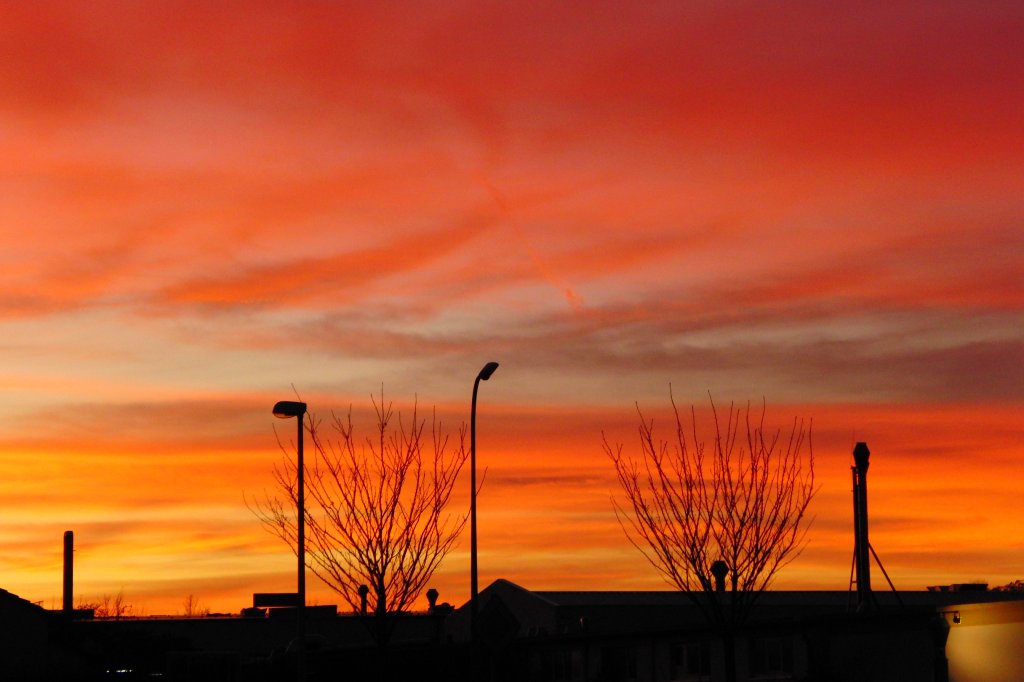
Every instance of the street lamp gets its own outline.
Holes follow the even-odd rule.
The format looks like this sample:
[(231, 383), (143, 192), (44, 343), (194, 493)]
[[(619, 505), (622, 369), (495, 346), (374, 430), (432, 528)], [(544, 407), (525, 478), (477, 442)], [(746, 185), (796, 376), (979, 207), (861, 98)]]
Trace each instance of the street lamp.
[(481, 380), (487, 381), (498, 367), (499, 363), (491, 361), (487, 363), (480, 371), (475, 380), (473, 388), (471, 410), (471, 546), (471, 579), (470, 626), (471, 656), (476, 646), (478, 625), (477, 608), (478, 584), (476, 495), (477, 491), (476, 476), (476, 409), (478, 388)]
[(307, 408), (306, 403), (294, 401), (279, 401), (274, 405), (273, 412), (274, 416), (283, 419), (297, 417), (297, 471), (298, 481), (297, 510), (297, 539), (298, 573), (297, 636), (298, 642), (298, 681), (302, 682), (304, 675), (304, 635), (305, 581), (304, 486), (303, 440), (304, 424), (304, 418)]

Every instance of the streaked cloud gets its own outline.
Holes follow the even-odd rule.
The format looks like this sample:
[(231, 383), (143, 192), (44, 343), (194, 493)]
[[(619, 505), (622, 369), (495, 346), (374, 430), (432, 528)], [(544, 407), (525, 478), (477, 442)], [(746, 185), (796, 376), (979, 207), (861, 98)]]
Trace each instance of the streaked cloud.
[[(0, 519), (0, 587), (45, 601), (56, 578), (60, 532), (73, 525), (93, 566), (81, 585), (90, 594), (118, 591), (172, 613), (190, 592), (217, 610), (238, 610), (256, 590), (287, 588), (291, 563), (246, 511), (241, 493), (261, 490), (277, 453), (268, 406), (297, 392), (321, 413), (363, 404), (381, 385), (405, 407), (416, 396), (452, 427), (468, 419), (468, 388), (483, 361), (502, 362), (481, 403), (480, 446), (488, 465), (483, 578), (509, 577), (535, 588), (660, 588), (662, 583), (624, 539), (608, 505), (613, 482), (599, 447), (602, 430), (628, 444), (635, 427), (634, 403), (663, 419), (669, 383), (682, 405), (766, 399), (775, 418), (814, 417), (822, 482), (811, 546), (786, 572), (785, 584), (843, 588), (849, 556), (847, 457), (854, 439), (871, 443), (875, 544), (901, 585), (986, 578), (1009, 582), (1021, 555), (1012, 524), (1023, 512), (1010, 486), (1019, 456), (1024, 356), (1020, 93), (1024, 85), (1017, 5), (903, 2), (830, 7), (799, 1), (780, 6), (589, 3), (549, 7), (471, 3), (350, 7), (330, 4), (83, 3), (54, 1), (0, 9), (0, 272)], [(444, 601), (465, 598), (466, 547), (460, 547), (436, 578)]]

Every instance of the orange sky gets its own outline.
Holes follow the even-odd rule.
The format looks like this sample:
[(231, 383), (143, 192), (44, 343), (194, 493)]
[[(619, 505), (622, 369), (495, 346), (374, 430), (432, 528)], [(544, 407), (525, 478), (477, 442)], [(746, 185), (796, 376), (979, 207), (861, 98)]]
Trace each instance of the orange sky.
[[(820, 489), (807, 551), (781, 575), (778, 587), (846, 588), (851, 556), (850, 450), (855, 439), (869, 442), (872, 543), (900, 588), (982, 579), (997, 584), (1024, 577), (1018, 462), (1024, 454), (1024, 95), (1024, 15), (1018, 3), (856, 2), (841, 10), (816, 3), (558, 3), (369, 3), (362, 10), (332, 3), (132, 2), (3, 3), (0, 22), (0, 588), (59, 606), (62, 532), (74, 528), (78, 541), (76, 593), (89, 601), (121, 590), (141, 613), (174, 613), (190, 593), (213, 610), (239, 611), (256, 591), (291, 589), (294, 558), (252, 517), (242, 498), (268, 486), (276, 451), (270, 406), (297, 391), (321, 413), (355, 402), (358, 416), (381, 383), (394, 399), (437, 405), (448, 424), (467, 421), (472, 378), (488, 359), (502, 366), (481, 391), (479, 454), (490, 470), (480, 504), (481, 582), (503, 577), (536, 589), (660, 588), (665, 584), (621, 534), (609, 501), (614, 475), (601, 450), (601, 430), (631, 445), (635, 403), (663, 415), (670, 382), (679, 402), (767, 400), (771, 418), (813, 417)], [(435, 580), (444, 600), (460, 604), (468, 594), (468, 538), (445, 562)], [(339, 601), (314, 583), (318, 603)]]

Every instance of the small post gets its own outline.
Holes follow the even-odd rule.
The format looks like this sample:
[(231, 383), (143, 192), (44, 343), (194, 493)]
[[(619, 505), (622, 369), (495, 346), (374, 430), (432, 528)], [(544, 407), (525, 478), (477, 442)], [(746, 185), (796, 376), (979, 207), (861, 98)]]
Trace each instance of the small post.
[(724, 560), (716, 560), (710, 567), (711, 572), (715, 579), (715, 591), (720, 593), (725, 592), (726, 586), (725, 580), (729, 570), (728, 566)]
[(359, 586), (358, 591), (360, 598), (360, 616), (367, 616), (369, 587), (364, 584)]

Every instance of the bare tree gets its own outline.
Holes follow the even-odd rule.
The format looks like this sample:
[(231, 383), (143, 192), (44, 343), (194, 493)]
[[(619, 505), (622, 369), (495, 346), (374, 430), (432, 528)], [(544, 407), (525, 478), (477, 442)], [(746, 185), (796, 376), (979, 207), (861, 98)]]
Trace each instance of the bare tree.
[(126, 600), (122, 590), (115, 595), (104, 594), (99, 602), (86, 602), (80, 598), (78, 602), (74, 607), (78, 610), (93, 610), (95, 618), (104, 619), (113, 619), (118, 620), (131, 617), (134, 612), (134, 605)]
[[(711, 400), (714, 442), (709, 451), (699, 436), (695, 408), (690, 409), (689, 421), (683, 418), (670, 391), (676, 437), (670, 442), (656, 438), (653, 419), (646, 419), (638, 405), (640, 457), (627, 456), (621, 443), (612, 444), (602, 433), (604, 450), (615, 466), (622, 493), (621, 499), (612, 498), (616, 513), (628, 538), (667, 580), (689, 596), (710, 622), (726, 636), (728, 678), (734, 678), (732, 647), (733, 633), (747, 618), (759, 595), (770, 585), (778, 572), (802, 551), (809, 522), (807, 511), (815, 492), (811, 425), (795, 418), (788, 433), (766, 430), (764, 405), (758, 415), (731, 405), (723, 416)], [(724, 592), (718, 592), (712, 567), (715, 563), (726, 583)]]
[[(312, 467), (307, 460), (306, 487), (307, 555), (310, 569), (358, 612), (362, 606), (359, 588), (367, 584), (374, 614), (380, 616), (409, 609), (458, 538), (469, 516), (446, 513), (454, 484), (468, 456), (465, 426), (460, 427), (455, 444), (451, 444), (434, 414), (429, 435), (414, 403), (408, 423), (384, 399), (383, 390), (379, 399), (371, 396), (377, 421), (372, 437), (358, 438), (350, 410), (344, 418), (332, 414), (333, 438), (323, 433), (321, 422), (311, 415), (305, 425), (314, 449)], [(282, 446), (284, 459), (273, 471), (277, 492), (249, 505), (265, 527), (296, 550), (297, 470), (291, 447)], [(386, 639), (387, 633), (380, 630), (374, 635)]]
[(210, 615), (210, 609), (206, 607), (201, 606), (199, 600), (195, 595), (190, 593), (182, 602), (183, 610), (183, 614), (186, 618), (203, 617)]

